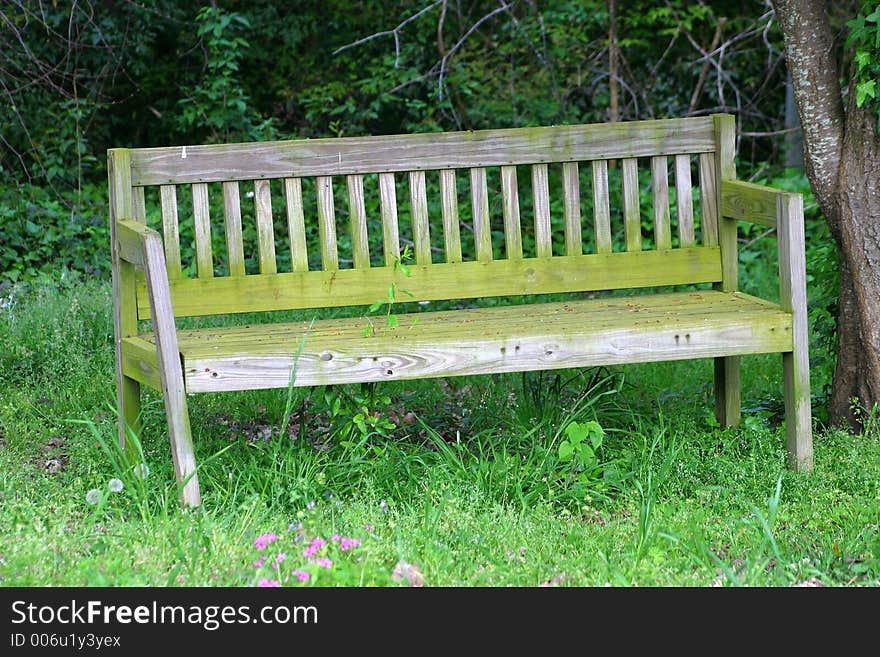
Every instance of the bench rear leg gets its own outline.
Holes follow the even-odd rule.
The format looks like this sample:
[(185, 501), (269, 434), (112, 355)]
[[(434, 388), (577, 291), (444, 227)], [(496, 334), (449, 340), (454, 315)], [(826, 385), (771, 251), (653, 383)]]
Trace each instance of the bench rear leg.
[(740, 424), (741, 415), (740, 356), (722, 357), (715, 358), (714, 370), (715, 410), (716, 419), (722, 427), (735, 427)]
[(806, 350), (795, 347), (795, 351), (782, 354), (783, 362), (785, 412), (788, 461), (789, 467), (797, 471), (808, 472), (813, 468), (812, 426), (808, 360)]
[(119, 373), (117, 383), (117, 404), (119, 412), (118, 421), (118, 441), (120, 449), (127, 454), (127, 441), (130, 430), (140, 436), (141, 423), (140, 413), (141, 409), (140, 398), (140, 382)]

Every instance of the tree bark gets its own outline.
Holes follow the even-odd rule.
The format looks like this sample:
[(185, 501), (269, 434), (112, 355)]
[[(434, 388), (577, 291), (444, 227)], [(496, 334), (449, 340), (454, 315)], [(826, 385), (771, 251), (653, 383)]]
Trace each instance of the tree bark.
[(833, 382), (830, 415), (832, 423), (860, 428), (862, 412), (880, 404), (880, 198), (874, 190), (880, 189), (880, 147), (875, 118), (868, 108), (855, 108), (852, 83), (848, 95), (849, 105), (845, 113), (833, 47), (833, 36), (825, 0), (774, 0), (773, 4), (783, 32), (789, 69), (792, 76), (795, 100), (803, 131), (806, 171), (816, 199), (836, 240), (839, 252), (840, 308), (838, 319), (838, 358)]

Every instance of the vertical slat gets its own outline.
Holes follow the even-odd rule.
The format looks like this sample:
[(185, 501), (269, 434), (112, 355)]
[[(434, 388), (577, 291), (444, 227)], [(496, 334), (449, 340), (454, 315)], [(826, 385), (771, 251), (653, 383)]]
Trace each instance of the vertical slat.
[(230, 276), (242, 276), (246, 274), (245, 268), (241, 218), (239, 186), (237, 181), (223, 182), (224, 213), (229, 272)]
[(133, 214), (134, 220), (145, 224), (146, 220), (145, 191), (143, 187), (134, 187), (132, 190)]
[(411, 209), (415, 258), (416, 263), (420, 265), (430, 264), (432, 262), (425, 181), (425, 171), (419, 171), (409, 172), (409, 178)]
[(346, 179), (349, 198), (349, 208), (353, 257), (353, 266), (357, 269), (370, 267), (370, 259), (363, 186), (363, 177), (359, 175), (348, 175)]
[(380, 200), (383, 231), (384, 254), (386, 266), (392, 266), (400, 255), (398, 220), (395, 182), (393, 173), (381, 173), (379, 177)]
[(667, 250), (672, 248), (671, 237), (668, 179), (668, 166), (666, 156), (656, 156), (651, 159), (654, 224), (656, 249), (661, 250)]
[(256, 221), (258, 241), (259, 267), (261, 274), (273, 274), (277, 272), (274, 241), (274, 234), (270, 184), (268, 180), (255, 180), (254, 184)]
[(488, 199), (486, 172), (485, 168), (472, 168), (470, 171), (473, 223), (475, 237), (476, 259), (480, 261), (489, 261), (493, 259), (491, 240), (491, 232)]
[(603, 160), (592, 161), (592, 179), (594, 210), (594, 222), (597, 253), (612, 253), (612, 246), (610, 223), (610, 207), (608, 183), (607, 161)]
[(622, 162), (622, 184), (624, 211), (626, 251), (641, 251), (641, 220), (639, 202), (639, 185), (637, 165), (637, 160), (633, 158), (624, 158)]
[(284, 181), (288, 229), (291, 247), (292, 271), (296, 272), (308, 270), (308, 256), (306, 242), (301, 179), (297, 178), (288, 178)]
[(121, 339), (138, 334), (138, 323), (135, 270), (133, 265), (119, 258), (116, 234), (116, 222), (134, 216), (131, 180), (130, 153), (129, 149), (111, 149), (108, 153), (108, 175), (111, 247), (115, 361), (116, 365), (117, 405), (119, 412), (118, 432), (117, 436), (120, 448), (125, 449), (129, 428), (137, 433), (140, 429), (140, 384), (122, 373)]
[(179, 227), (176, 185), (161, 185), (160, 190), (160, 199), (163, 230), (163, 241), (168, 275), (170, 279), (180, 279), (182, 274), (180, 255)]
[(459, 222), (456, 179), (456, 173), (454, 169), (440, 170), (440, 188), (445, 251), (446, 255), (446, 262), (462, 262)]
[(515, 166), (501, 166), (501, 173), (503, 208), (503, 216), (505, 235), (506, 254), (508, 259), (522, 259), (523, 255), (518, 192), (517, 171)]
[(695, 245), (693, 214), (693, 196), (691, 179), (690, 156), (686, 155), (675, 155), (675, 171), (676, 205), (677, 209), (680, 246), (685, 247), (690, 247)]
[(719, 211), (714, 158), (711, 153), (700, 153), (699, 158), (699, 176), (701, 220), (701, 237), (704, 246), (718, 246), (718, 219)]
[(548, 168), (546, 164), (534, 164), (532, 168), (532, 183), (533, 187), (536, 251), (537, 257), (552, 257), (552, 241), (549, 198)]
[(196, 247), (197, 274), (199, 278), (213, 278), (213, 268), (208, 190), (207, 183), (193, 183), (192, 188), (192, 193), (195, 241)]
[(333, 271), (338, 269), (338, 254), (336, 234), (335, 213), (332, 178), (323, 176), (316, 178), (318, 214), (319, 222), (319, 235), (322, 259), (322, 266), (325, 271)]
[[(741, 379), (740, 356), (718, 357), (714, 360), (715, 369), (715, 389), (716, 417), (722, 426), (737, 426), (741, 418)], [(736, 179), (735, 160), (735, 140), (736, 130), (733, 115), (713, 115), (715, 134), (715, 169), (716, 195), (720, 195), (721, 181)], [(722, 275), (721, 290), (728, 292), (736, 291), (738, 274), (737, 241), (736, 220), (725, 218), (719, 223), (719, 244), (721, 252)], [(715, 204), (720, 208), (720, 197)]]
[(803, 203), (801, 194), (782, 194), (777, 197), (777, 227), (779, 258), (780, 290), (780, 307), (792, 313), (793, 351), (783, 355), (784, 390), (788, 460), (790, 467), (802, 471), (810, 471), (813, 466), (812, 430), (808, 350), (809, 340), (807, 317), (805, 254), (805, 239), (803, 221)]
[(563, 182), (563, 193), (565, 224), (565, 241), (566, 255), (582, 255), (582, 235), (580, 205), (579, 170), (577, 162), (567, 162), (562, 164)]

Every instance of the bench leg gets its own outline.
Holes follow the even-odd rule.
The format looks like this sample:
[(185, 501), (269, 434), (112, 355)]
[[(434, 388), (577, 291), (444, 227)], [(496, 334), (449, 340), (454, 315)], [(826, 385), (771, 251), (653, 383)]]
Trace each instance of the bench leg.
[(173, 458), (175, 474), (178, 485), (180, 501), (183, 507), (195, 507), (201, 505), (201, 499), (189, 419), (185, 392), (182, 380), (175, 385), (168, 385), (163, 381), (166, 411), (169, 433), (169, 439)]
[(797, 350), (783, 354), (784, 392), (788, 466), (796, 471), (809, 472), (813, 467), (812, 426), (808, 359), (805, 350)]
[(741, 416), (740, 356), (715, 358), (714, 365), (715, 415), (721, 427), (735, 427), (739, 425)]
[(128, 429), (132, 430), (135, 434), (140, 435), (141, 423), (140, 414), (141, 410), (140, 399), (140, 382), (120, 374), (117, 383), (117, 404), (119, 413), (118, 424), (118, 440), (121, 451), (126, 452)]

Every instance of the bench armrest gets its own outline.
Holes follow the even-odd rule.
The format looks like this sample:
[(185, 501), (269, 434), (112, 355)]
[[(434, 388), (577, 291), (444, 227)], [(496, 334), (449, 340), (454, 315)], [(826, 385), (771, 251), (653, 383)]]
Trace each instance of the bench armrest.
[(139, 222), (128, 220), (121, 220), (116, 223), (116, 235), (119, 257), (128, 262), (143, 267), (151, 311), (151, 315), (158, 353), (159, 367), (162, 374), (163, 388), (171, 381), (184, 382), (179, 353), (176, 327), (162, 239), (159, 233)]
[(727, 180), (721, 182), (721, 195), (720, 204), (721, 216), (746, 221), (771, 228), (777, 228), (777, 220), (779, 213), (778, 203), (787, 202), (786, 197), (794, 196), (794, 194), (766, 186), (735, 180)]

